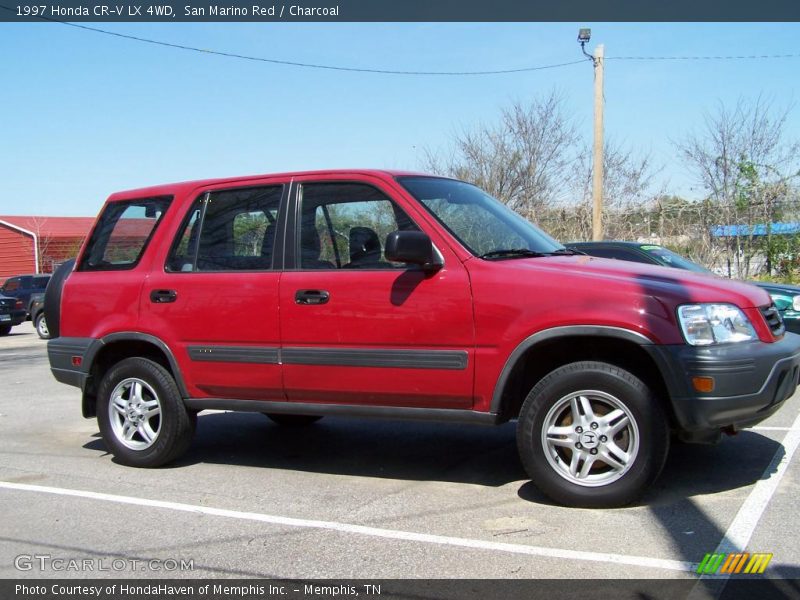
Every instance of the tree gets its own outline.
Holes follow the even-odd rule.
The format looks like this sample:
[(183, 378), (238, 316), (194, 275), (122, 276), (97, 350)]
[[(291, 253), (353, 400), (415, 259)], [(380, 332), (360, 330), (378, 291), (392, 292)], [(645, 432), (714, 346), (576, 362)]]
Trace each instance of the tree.
[[(591, 232), (591, 192), (592, 166), (590, 145), (580, 139), (574, 116), (568, 111), (563, 97), (555, 92), (527, 103), (516, 102), (502, 110), (496, 123), (478, 125), (454, 136), (448, 155), (427, 151), (424, 166), (427, 170), (455, 177), (475, 184), (525, 217), (537, 222), (558, 239), (569, 240), (589, 239)], [(631, 234), (614, 212), (643, 204), (654, 196), (650, 191), (654, 170), (648, 157), (640, 157), (612, 141), (605, 144), (604, 169), (605, 222), (610, 234), (620, 238)]]
[[(634, 239), (645, 224), (644, 208), (661, 194), (652, 191), (653, 181), (656, 171), (653, 167), (649, 156), (639, 156), (610, 139), (604, 143), (603, 180), (603, 218), (605, 237), (611, 239)], [(582, 208), (581, 214), (585, 215), (581, 227), (579, 239), (590, 239), (592, 228), (592, 161), (591, 150), (587, 144), (579, 154), (576, 173), (571, 180), (572, 196)]]
[[(703, 187), (708, 201), (706, 205), (717, 210), (715, 214), (706, 214), (704, 219), (708, 226), (708, 245), (713, 243), (710, 231), (712, 225), (728, 225), (727, 261), (734, 276), (745, 278), (751, 275), (753, 257), (763, 250), (770, 263), (773, 253), (772, 246), (771, 225), (779, 213), (781, 205), (792, 193), (791, 182), (800, 175), (799, 143), (786, 139), (785, 126), (790, 107), (776, 109), (770, 101), (758, 97), (754, 100), (739, 99), (732, 108), (721, 103), (714, 114), (707, 114), (701, 131), (691, 134), (677, 144), (684, 160), (692, 170)], [(756, 240), (757, 225), (765, 226), (767, 234), (764, 244)]]
[(498, 123), (483, 124), (455, 135), (449, 158), (426, 150), (425, 166), (427, 170), (452, 176), (475, 184), (523, 215), (531, 219), (542, 207), (567, 199), (568, 182), (574, 172), (578, 154), (575, 142), (577, 133), (574, 121), (566, 112), (563, 97), (554, 91), (547, 96), (534, 100), (529, 104), (515, 103), (501, 111)]

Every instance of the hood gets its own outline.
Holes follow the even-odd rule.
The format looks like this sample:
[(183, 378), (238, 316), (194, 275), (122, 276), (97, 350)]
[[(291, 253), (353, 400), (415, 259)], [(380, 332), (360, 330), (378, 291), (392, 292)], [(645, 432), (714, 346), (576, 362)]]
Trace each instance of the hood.
[(768, 293), (755, 285), (739, 281), (726, 279), (713, 275), (672, 268), (625, 261), (577, 255), (494, 261), (505, 269), (517, 270), (522, 277), (525, 272), (535, 277), (535, 273), (551, 272), (553, 277), (558, 277), (564, 285), (572, 288), (589, 287), (601, 292), (611, 286), (618, 292), (623, 291), (651, 296), (670, 306), (688, 303), (713, 302), (734, 304), (743, 309), (769, 305), (772, 301)]

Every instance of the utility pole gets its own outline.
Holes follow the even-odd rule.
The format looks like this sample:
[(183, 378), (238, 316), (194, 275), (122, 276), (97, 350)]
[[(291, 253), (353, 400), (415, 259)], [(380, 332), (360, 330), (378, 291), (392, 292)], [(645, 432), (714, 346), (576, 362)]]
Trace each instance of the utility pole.
[(603, 129), (604, 105), (603, 99), (604, 77), (604, 44), (596, 47), (593, 60), (594, 64), (594, 134), (593, 169), (593, 241), (599, 241), (603, 240), (602, 212), (603, 208), (604, 133)]
[(594, 68), (594, 125), (592, 183), (593, 202), (592, 239), (600, 242), (603, 238), (602, 214), (603, 210), (603, 171), (604, 133), (603, 129), (604, 105), (603, 99), (604, 81), (604, 48), (602, 44), (597, 46), (593, 55), (586, 52), (585, 45), (591, 38), (591, 30), (583, 27), (579, 32), (578, 38), (583, 54), (592, 60)]

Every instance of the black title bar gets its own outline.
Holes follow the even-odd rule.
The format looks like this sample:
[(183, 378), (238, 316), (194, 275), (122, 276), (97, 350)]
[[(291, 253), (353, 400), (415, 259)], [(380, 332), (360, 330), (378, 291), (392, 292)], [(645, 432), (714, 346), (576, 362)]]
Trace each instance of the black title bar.
[(0, 21), (41, 22), (51, 21), (96, 22), (171, 22), (184, 21), (207, 22), (459, 22), (603, 22), (673, 22), (677, 21), (748, 22), (800, 21), (800, 2), (794, 0), (626, 0), (495, 0), (292, 0), (288, 3), (278, 3), (273, 0), (166, 0), (160, 1), (108, 0), (104, 2), (73, 0), (32, 0), (21, 2), (2, 0), (0, 7)]
[(598, 600), (672, 600), (695, 595), (723, 600), (768, 600), (791, 597), (798, 588), (798, 580), (746, 579), (711, 580), (682, 579), (660, 580), (498, 580), (494, 579), (448, 580), (443, 579), (423, 580), (315, 580), (153, 579), (149, 580), (103, 579), (48, 579), (0, 580), (0, 598), (11, 600), (156, 600), (164, 598), (175, 600), (352, 600), (487, 600), (572, 600), (577, 597)]

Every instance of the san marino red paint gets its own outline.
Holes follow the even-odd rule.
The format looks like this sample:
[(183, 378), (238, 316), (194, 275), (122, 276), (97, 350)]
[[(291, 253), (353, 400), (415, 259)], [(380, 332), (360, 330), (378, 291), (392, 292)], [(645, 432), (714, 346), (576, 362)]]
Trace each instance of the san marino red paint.
[[(193, 410), (218, 407), (266, 412), (290, 412), (293, 404), (301, 414), (345, 414), (500, 423), (519, 417), (522, 426), (531, 391), (551, 373), (565, 379), (568, 365), (600, 365), (633, 375), (657, 400), (659, 425), (698, 439), (753, 422), (775, 411), (797, 386), (800, 344), (765, 321), (771, 300), (766, 292), (750, 285), (641, 264), (554, 253), (504, 260), (481, 259), (403, 184), (404, 178), (424, 176), (390, 171), (354, 170), (306, 172), (179, 183), (117, 193), (109, 198), (99, 218), (130, 202), (151, 198), (172, 198), (138, 260), (122, 268), (106, 268), (90, 255), (92, 235), (77, 260), (78, 267), (64, 280), (60, 301), (60, 337), (50, 342), (51, 364), (57, 379), (82, 387), (86, 417), (100, 410), (102, 381), (115, 362), (139, 356), (160, 364), (174, 379), (183, 402)], [(423, 235), (435, 253), (433, 268), (348, 268), (347, 248), (330, 221), (336, 202), (304, 212), (304, 190), (332, 183), (356, 184), (391, 202), (391, 211), (368, 216), (374, 222), (406, 219)], [(276, 236), (269, 258), (272, 269), (199, 269), (200, 245), (187, 224), (192, 209), (209, 216), (215, 197), (231, 190), (282, 190), (260, 232), (265, 246), (268, 235)], [(757, 337), (746, 344), (706, 347), (688, 345), (676, 316), (679, 305), (713, 303), (734, 305), (747, 317)], [(560, 479), (544, 484), (549, 495), (565, 503), (611, 505), (629, 500), (651, 474), (620, 492), (589, 497), (577, 481), (578, 495), (559, 489)], [(689, 376), (709, 372), (718, 378), (717, 396), (692, 391)], [(83, 371), (69, 371), (59, 356), (77, 344), (86, 347)], [(763, 381), (741, 384), (733, 381), (735, 366), (748, 363)], [(315, 219), (316, 257), (305, 264), (307, 219)], [(194, 260), (174, 264), (181, 235)], [(344, 224), (360, 215), (355, 204), (337, 217)], [(252, 252), (241, 260), (257, 261), (267, 250)]]

